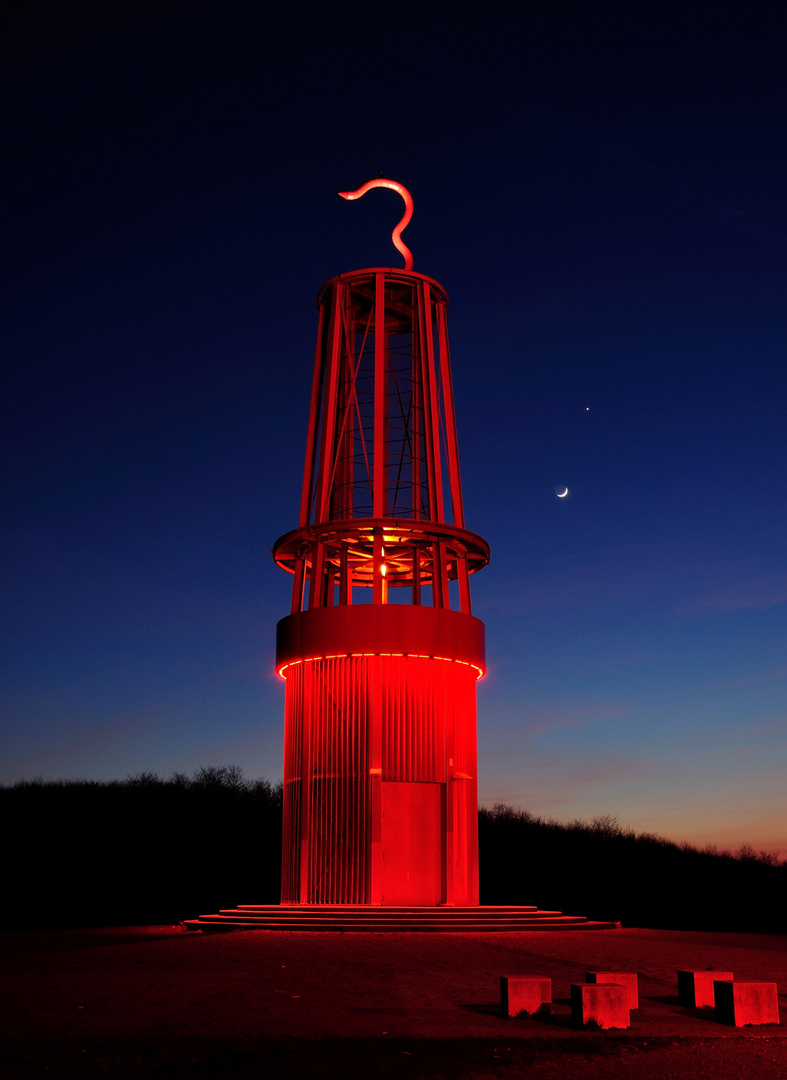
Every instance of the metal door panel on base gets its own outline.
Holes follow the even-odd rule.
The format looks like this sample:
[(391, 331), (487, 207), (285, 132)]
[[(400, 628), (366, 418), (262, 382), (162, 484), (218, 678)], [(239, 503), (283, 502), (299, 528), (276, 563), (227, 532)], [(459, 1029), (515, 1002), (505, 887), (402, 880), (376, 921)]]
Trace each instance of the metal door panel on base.
[(442, 903), (444, 851), (444, 785), (440, 783), (404, 782), (385, 782), (382, 786), (382, 904), (386, 906), (436, 906)]

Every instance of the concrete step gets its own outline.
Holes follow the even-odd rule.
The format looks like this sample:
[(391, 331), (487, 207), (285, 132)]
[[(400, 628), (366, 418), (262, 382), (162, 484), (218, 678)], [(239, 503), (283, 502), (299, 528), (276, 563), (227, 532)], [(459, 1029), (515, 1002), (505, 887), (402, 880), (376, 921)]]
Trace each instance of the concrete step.
[(517, 906), (513, 905), (473, 907), (447, 906), (432, 907), (412, 906), (391, 906), (371, 907), (367, 905), (263, 905), (242, 904), (230, 910), (278, 914), (287, 914), (298, 915), (306, 913), (311, 917), (318, 913), (347, 916), (355, 914), (366, 917), (370, 914), (394, 914), (398, 915), (411, 914), (419, 915), (435, 913), (449, 917), (456, 917), (468, 915), (488, 915), (496, 917), (500, 914), (509, 913), (513, 915), (532, 914), (560, 914), (555, 912), (542, 911), (535, 906)]
[(237, 929), (300, 931), (409, 932), (488, 932), (572, 929), (614, 929), (615, 923), (591, 921), (582, 916), (567, 916), (558, 911), (543, 911), (531, 906), (519, 907), (511, 906), (467, 908), (412, 908), (310, 905), (306, 906), (242, 905), (236, 908), (222, 910), (218, 913), (184, 921), (183, 926), (190, 931), (227, 931)]
[(454, 913), (447, 913), (439, 909), (429, 909), (425, 912), (403, 911), (390, 908), (379, 909), (379, 913), (371, 910), (347, 912), (322, 910), (317, 912), (270, 910), (257, 910), (245, 906), (232, 909), (220, 909), (219, 914), (245, 917), (251, 919), (265, 919), (274, 918), (284, 921), (306, 919), (313, 922), (334, 921), (338, 917), (345, 921), (362, 921), (391, 919), (418, 919), (429, 918), (450, 921), (486, 921), (503, 919), (531, 921), (535, 919), (561, 917), (563, 912), (555, 911), (540, 911), (536, 910), (519, 913), (511, 911), (487, 912), (480, 910), (474, 912), (466, 911)]

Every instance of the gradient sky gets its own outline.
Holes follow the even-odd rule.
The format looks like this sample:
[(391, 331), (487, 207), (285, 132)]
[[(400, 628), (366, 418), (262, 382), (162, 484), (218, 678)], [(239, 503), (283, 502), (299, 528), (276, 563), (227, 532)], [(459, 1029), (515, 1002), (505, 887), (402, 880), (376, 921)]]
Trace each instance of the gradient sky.
[(273, 674), (274, 623), (289, 611), (290, 580), (268, 556), (274, 539), (296, 525), (319, 286), (336, 272), (401, 262), (388, 239), (402, 203), (382, 190), (349, 204), (336, 196), (382, 171), (411, 188), (416, 214), (405, 235), (418, 269), (446, 286), (467, 524), (491, 542), (492, 564), (474, 579), (474, 612), (487, 622), (489, 673), (479, 685), (479, 777), (482, 802), (503, 801), (562, 819), (610, 813), (635, 829), (734, 848), (745, 842), (787, 856), (787, 599), (785, 477), (787, 458), (787, 93), (784, 4), (542, 2), (513, 5), (284, 5), (280, 12), (260, 3), (29, 3), (7, 14), (2, 40), (3, 250), (3, 589), (0, 778), (111, 777), (238, 763), (249, 776), (281, 777), (283, 685)]

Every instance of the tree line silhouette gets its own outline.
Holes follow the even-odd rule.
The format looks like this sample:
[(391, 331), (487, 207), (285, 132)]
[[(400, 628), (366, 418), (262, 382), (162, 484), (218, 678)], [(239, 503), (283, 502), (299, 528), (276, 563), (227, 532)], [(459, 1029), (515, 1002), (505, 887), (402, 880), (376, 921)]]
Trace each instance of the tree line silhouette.
[(636, 833), (608, 815), (591, 820), (562, 823), (499, 803), (479, 813), (481, 904), (532, 903), (595, 919), (619, 921), (622, 925), (664, 929), (785, 932), (787, 925), (787, 861), (744, 844), (735, 854), (711, 846), (701, 849), (686, 843), (679, 844), (651, 833)]
[[(200, 768), (192, 777), (178, 772), (166, 779), (150, 772), (115, 781), (24, 781), (0, 787), (7, 885), (1, 894), (5, 927), (50, 928), (169, 923), (245, 903), (279, 903), (282, 808), (281, 785), (245, 778), (240, 767)], [(630, 926), (657, 928), (785, 932), (787, 920), (787, 862), (745, 846), (735, 853), (674, 843), (659, 836), (627, 830), (612, 816), (562, 823), (499, 803), (479, 812), (481, 904), (530, 904)]]

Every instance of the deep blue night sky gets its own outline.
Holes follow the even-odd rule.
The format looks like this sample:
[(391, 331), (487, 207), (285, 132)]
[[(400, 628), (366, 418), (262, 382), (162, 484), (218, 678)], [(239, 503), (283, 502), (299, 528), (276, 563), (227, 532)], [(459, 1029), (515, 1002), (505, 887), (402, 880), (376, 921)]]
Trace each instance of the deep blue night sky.
[(786, 717), (787, 209), (787, 14), (782, 4), (667, 3), (484, 5), (287, 5), (273, 16), (264, 3), (36, 4), (11, 6), (2, 38), (3, 246), (3, 646), (1, 778), (120, 776), (237, 763), (250, 775), (280, 776), (284, 688), (272, 671), (275, 621), (289, 611), (290, 580), (269, 559), (272, 541), (296, 524), (316, 323), (314, 296), (324, 279), (355, 267), (402, 264), (389, 242), (402, 200), (382, 190), (349, 204), (336, 196), (382, 171), (410, 187), (416, 214), (405, 235), (418, 269), (447, 287), (467, 525), (490, 540), (492, 565), (474, 580), (474, 611), (487, 622), (489, 673), (479, 685), (479, 776), (482, 801), (502, 800), (564, 819), (606, 813), (673, 838), (787, 852)]

